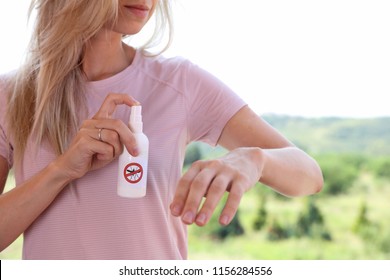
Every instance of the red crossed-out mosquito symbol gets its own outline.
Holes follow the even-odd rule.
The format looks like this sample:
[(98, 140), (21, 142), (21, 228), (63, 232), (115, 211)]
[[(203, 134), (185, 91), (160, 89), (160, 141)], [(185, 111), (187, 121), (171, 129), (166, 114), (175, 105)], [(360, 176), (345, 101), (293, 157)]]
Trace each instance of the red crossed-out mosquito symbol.
[(126, 181), (132, 184), (138, 183), (142, 178), (143, 176), (143, 169), (141, 165), (137, 163), (131, 163), (127, 165), (126, 165), (123, 172), (124, 177)]

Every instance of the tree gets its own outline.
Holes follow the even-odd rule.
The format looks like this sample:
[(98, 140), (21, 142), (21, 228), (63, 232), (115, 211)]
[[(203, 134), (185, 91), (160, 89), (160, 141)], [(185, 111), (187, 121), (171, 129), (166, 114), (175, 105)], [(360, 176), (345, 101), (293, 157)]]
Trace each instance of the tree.
[(286, 228), (283, 227), (279, 222), (276, 217), (273, 217), (267, 229), (267, 239), (273, 241), (275, 241), (289, 238), (290, 236), (290, 231)]
[(390, 179), (390, 157), (383, 157), (385, 158), (381, 158), (377, 159), (373, 165), (374, 165), (374, 172), (378, 177)]
[(324, 219), (322, 214), (319, 208), (315, 203), (314, 197), (307, 197), (304, 208), (298, 218), (297, 223), (296, 233), (299, 237), (304, 236), (315, 237), (319, 237), (325, 240), (331, 240), (331, 235), (325, 227)]
[(194, 144), (189, 145), (186, 151), (184, 162), (184, 166), (185, 166), (189, 165), (198, 160), (202, 159), (202, 153), (198, 144), (196, 143), (192, 143)]
[(367, 211), (368, 212), (367, 204), (364, 200), (360, 205), (358, 215), (352, 229), (355, 233), (357, 233), (363, 229), (371, 224), (370, 220), (369, 222)]
[(259, 207), (258, 212), (253, 224), (254, 231), (255, 230), (261, 230), (265, 225), (267, 221), (267, 213), (268, 215), (265, 205), (266, 207), (266, 197), (267, 196), (263, 195), (261, 197), (260, 209)]
[(322, 192), (324, 194), (338, 195), (339, 194), (346, 193), (358, 177), (359, 171), (356, 164), (351, 164), (350, 158), (343, 157), (336, 155), (326, 155), (328, 156), (323, 156), (318, 159), (320, 165), (323, 173), (324, 181), (324, 188)]
[(225, 226), (219, 226), (214, 229), (215, 230), (211, 232), (212, 236), (213, 236), (221, 240), (223, 240), (231, 236), (239, 236), (244, 234), (245, 232), (239, 218), (239, 212), (238, 210), (235, 216), (229, 225)]

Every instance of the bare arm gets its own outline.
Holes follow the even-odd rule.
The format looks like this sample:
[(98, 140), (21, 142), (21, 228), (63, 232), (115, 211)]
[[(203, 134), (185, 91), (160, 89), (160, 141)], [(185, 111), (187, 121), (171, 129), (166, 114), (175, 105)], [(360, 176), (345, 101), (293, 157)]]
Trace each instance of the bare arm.
[[(68, 182), (68, 179), (60, 173), (55, 164), (51, 164), (38, 174), (18, 187), (0, 196), (0, 229), (1, 233), (0, 242), (0, 252), (4, 249), (18, 237), (51, 203), (58, 194)], [(2, 157), (0, 157), (0, 165), (1, 169), (0, 173), (2, 177), (8, 174), (8, 162)]]
[[(181, 179), (171, 206), (173, 216), (181, 216), (183, 222), (187, 224), (195, 223), (201, 226), (206, 225), (225, 191), (229, 192), (228, 199), (220, 217), (220, 223), (226, 225), (232, 220), (237, 210), (243, 194), (259, 181), (271, 187), (282, 194), (290, 196), (296, 196), (312, 194), (321, 190), (323, 184), (322, 173), (317, 163), (309, 156), (301, 150), (297, 148), (278, 132), (253, 112), (250, 108), (246, 106), (236, 113), (226, 125), (219, 140), (219, 144), (231, 151), (227, 155), (215, 160), (201, 161), (195, 162)], [(203, 197), (207, 198), (200, 209)]]
[(259, 181), (273, 188), (277, 191), (288, 196), (297, 196), (313, 194), (321, 190), (323, 182), (321, 171), (317, 163), (309, 156), (304, 152), (296, 147), (270, 125), (257, 115), (248, 107), (244, 107), (228, 122), (223, 131), (218, 144), (230, 150), (233, 150), (242, 147), (255, 147), (261, 150), (257, 165), (262, 166), (262, 170)]

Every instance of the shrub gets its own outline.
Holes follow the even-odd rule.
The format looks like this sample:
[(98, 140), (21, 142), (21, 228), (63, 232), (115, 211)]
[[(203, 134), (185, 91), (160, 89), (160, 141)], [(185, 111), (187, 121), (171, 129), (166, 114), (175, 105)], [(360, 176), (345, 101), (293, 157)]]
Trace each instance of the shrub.
[(353, 164), (350, 162), (352, 158), (344, 158), (346, 157), (331, 155), (333, 156), (325, 156), (318, 159), (320, 165), (323, 173), (324, 181), (324, 187), (321, 193), (324, 194), (336, 195), (346, 193), (358, 177), (359, 175), (358, 163)]
[(240, 210), (238, 210), (235, 216), (232, 220), (230, 224), (226, 226), (222, 226), (219, 221), (220, 214), (223, 208), (226, 203), (228, 195), (226, 192), (223, 198), (222, 198), (214, 212), (208, 224), (202, 227), (194, 226), (192, 229), (197, 236), (201, 235), (213, 238), (219, 240), (223, 241), (225, 239), (229, 237), (238, 236), (245, 234), (245, 231), (240, 219)]
[(268, 215), (265, 205), (266, 207), (266, 197), (264, 194), (262, 197), (261, 195), (261, 200), (260, 207), (257, 214), (253, 224), (253, 229), (257, 231), (261, 230), (265, 225), (267, 221), (267, 213)]
[(216, 238), (222, 240), (226, 239), (227, 237), (243, 235), (245, 232), (239, 218), (239, 212), (238, 210), (235, 216), (229, 225), (225, 226), (221, 226), (215, 227), (215, 228), (212, 232), (211, 230), (211, 235)]
[(270, 224), (267, 229), (267, 239), (271, 241), (276, 241), (286, 239), (290, 237), (291, 236), (291, 232), (287, 227), (283, 227), (275, 217), (273, 219), (272, 217)]
[(198, 144), (197, 143), (193, 143), (187, 147), (184, 162), (184, 166), (185, 166), (189, 165), (198, 160), (202, 159), (202, 153), (200, 148)]
[(358, 233), (363, 230), (367, 227), (370, 226), (371, 222), (369, 220), (367, 216), (368, 209), (367, 208), (367, 204), (364, 200), (360, 205), (358, 215), (352, 229), (354, 231), (352, 232)]
[(324, 219), (322, 214), (318, 206), (316, 205), (313, 197), (308, 197), (306, 200), (305, 205), (303, 210), (300, 214), (297, 221), (296, 226), (296, 234), (298, 237), (307, 236), (314, 238), (318, 237), (324, 240), (332, 240), (330, 232), (326, 229)]
[(374, 161), (373, 165), (372, 163), (372, 168), (375, 175), (379, 177), (384, 178), (390, 179), (390, 157), (386, 157), (384, 158), (380, 158)]

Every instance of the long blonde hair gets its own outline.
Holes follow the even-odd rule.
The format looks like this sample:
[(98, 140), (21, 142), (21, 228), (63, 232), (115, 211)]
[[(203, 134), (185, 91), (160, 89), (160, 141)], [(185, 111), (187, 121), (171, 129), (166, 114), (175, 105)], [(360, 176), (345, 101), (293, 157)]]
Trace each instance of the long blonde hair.
[[(81, 67), (85, 43), (91, 38), (107, 23), (115, 23), (118, 16), (118, 0), (32, 0), (30, 8), (30, 14), (36, 9), (36, 21), (25, 63), (18, 72), (10, 84), (9, 103), (7, 107), (7, 115), (8, 129), (11, 134), (15, 160), (21, 160), (25, 151), (28, 137), (32, 137), (37, 148), (44, 139), (48, 140), (57, 155), (63, 153), (69, 143), (71, 137), (77, 130), (81, 122), (79, 112), (85, 110), (85, 99), (83, 93), (83, 86), (85, 79)], [(156, 26), (152, 39), (143, 47), (153, 46), (161, 39), (160, 32), (169, 27), (169, 40), (163, 50), (167, 48), (171, 41), (172, 35), (172, 21), (170, 0), (160, 0), (155, 10)]]

